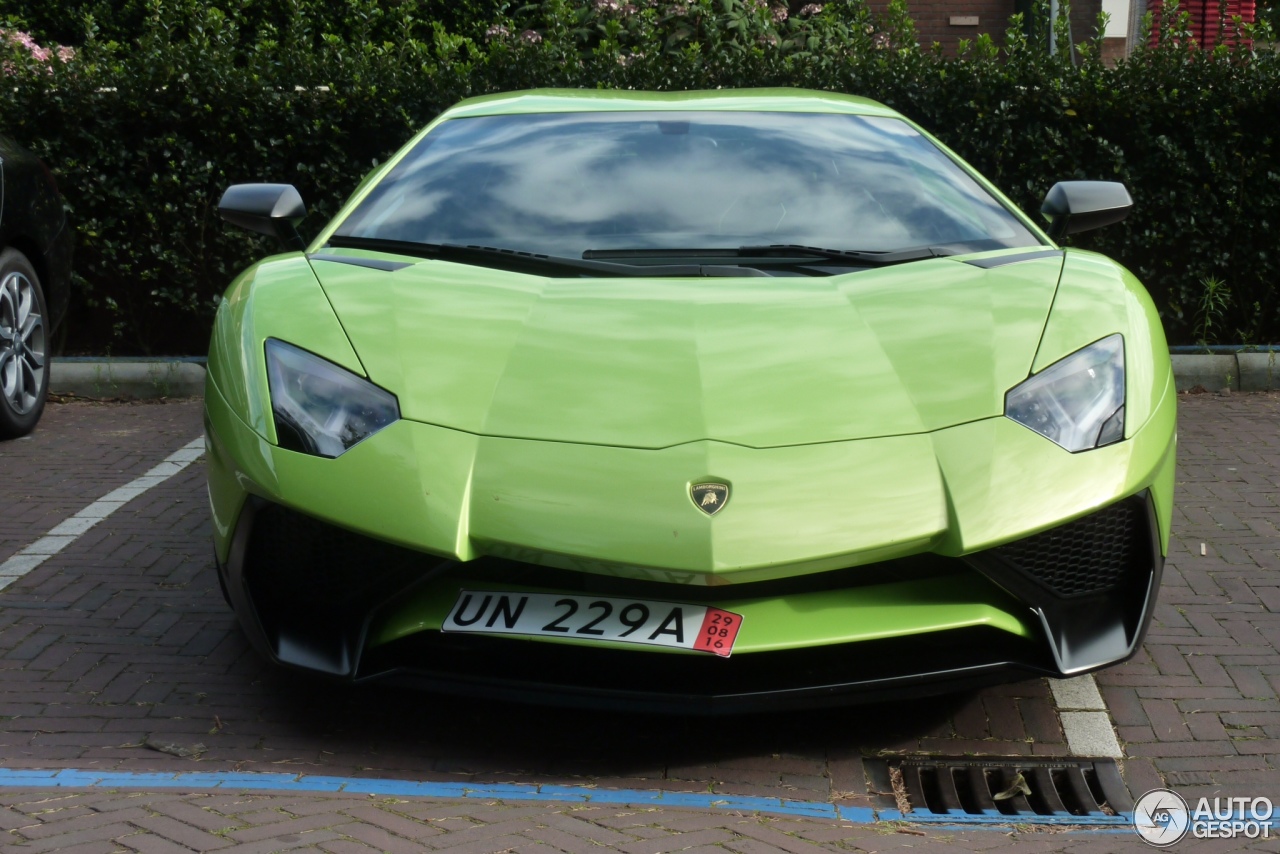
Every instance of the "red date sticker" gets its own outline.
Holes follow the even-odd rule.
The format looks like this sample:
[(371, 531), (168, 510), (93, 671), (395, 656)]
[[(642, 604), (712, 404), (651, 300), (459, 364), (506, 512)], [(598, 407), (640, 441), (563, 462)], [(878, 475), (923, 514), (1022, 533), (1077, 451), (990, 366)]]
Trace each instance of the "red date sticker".
[(742, 619), (740, 615), (716, 608), (708, 607), (699, 634), (694, 644), (694, 650), (710, 652), (721, 657), (729, 657), (731, 653)]

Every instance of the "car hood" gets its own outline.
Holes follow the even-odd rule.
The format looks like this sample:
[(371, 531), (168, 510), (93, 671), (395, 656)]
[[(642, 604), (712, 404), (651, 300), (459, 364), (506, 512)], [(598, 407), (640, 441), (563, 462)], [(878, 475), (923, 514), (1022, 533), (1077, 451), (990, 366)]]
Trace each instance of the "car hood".
[(312, 258), (312, 266), (371, 380), (397, 395), (404, 418), (489, 436), (655, 449), (707, 439), (760, 448), (921, 433), (1002, 413), (1005, 392), (1029, 374), (1062, 267), (1061, 254), (988, 268), (947, 257), (829, 277), (658, 279), (552, 279), (446, 262), (340, 251), (354, 263)]

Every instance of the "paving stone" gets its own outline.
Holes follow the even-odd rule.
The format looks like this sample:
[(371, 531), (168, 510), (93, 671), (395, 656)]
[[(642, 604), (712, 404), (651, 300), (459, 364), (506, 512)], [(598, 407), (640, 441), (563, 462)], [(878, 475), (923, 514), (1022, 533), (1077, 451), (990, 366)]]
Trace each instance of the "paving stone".
[[(520, 709), (521, 727), (511, 728), (509, 709), (380, 689), (343, 691), (270, 669), (254, 656), (221, 600), (209, 555), (202, 465), (197, 463), (120, 508), (0, 595), (0, 708), (14, 716), (0, 722), (0, 759), (6, 767), (97, 767), (138, 771), (253, 770), (457, 780), (592, 783), (631, 788), (728, 791), (819, 800), (863, 790), (861, 751), (1055, 755), (1067, 750), (1059, 715), (1044, 679), (998, 686), (955, 702), (895, 704), (894, 710), (837, 710), (759, 718), (708, 722)], [(1240, 795), (1280, 789), (1280, 714), (1275, 707), (1280, 633), (1280, 395), (1180, 396), (1180, 465), (1174, 535), (1164, 588), (1148, 642), (1134, 660), (1095, 676), (1115, 722), (1130, 743), (1124, 773), (1135, 795), (1162, 782)], [(109, 850), (167, 850), (162, 828), (248, 851), (310, 846), (338, 852), (397, 839), (435, 847), (457, 834), (459, 846), (510, 844), (514, 850), (584, 849), (685, 838), (679, 849), (715, 846), (741, 851), (921, 847), (993, 847), (1000, 834), (890, 834), (807, 819), (811, 839), (741, 816), (662, 809), (640, 812), (583, 805), (464, 803), (441, 805), (437, 821), (424, 801), (388, 811), (351, 797), (170, 793), (151, 804), (101, 792), (44, 801), (60, 810), (37, 821), (68, 849), (104, 841), (77, 837), (75, 820), (118, 833)], [(32, 441), (0, 445), (1, 464), (22, 489), (0, 497), (0, 560), (36, 540), (77, 510), (129, 482), (201, 432), (198, 403), (154, 407), (51, 406)], [(199, 764), (127, 744), (150, 733), (202, 742), (209, 748)], [(0, 830), (31, 818), (0, 789)], [(1021, 835), (1017, 850), (1045, 850), (1045, 840)], [(1060, 850), (1090, 850), (1098, 845), (1074, 839)], [(138, 820), (112, 821), (112, 811)]]

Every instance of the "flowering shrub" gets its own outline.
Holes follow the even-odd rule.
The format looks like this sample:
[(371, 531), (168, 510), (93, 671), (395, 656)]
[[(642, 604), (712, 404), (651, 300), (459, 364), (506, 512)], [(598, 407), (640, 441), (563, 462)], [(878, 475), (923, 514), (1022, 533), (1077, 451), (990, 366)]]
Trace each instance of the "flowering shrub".
[[(905, 113), (970, 161), (1027, 211), (1035, 212), (1052, 182), (1073, 178), (1122, 180), (1137, 203), (1126, 222), (1072, 239), (1122, 260), (1152, 290), (1173, 343), (1192, 343), (1201, 279), (1226, 282), (1231, 296), (1215, 322), (1222, 340), (1280, 341), (1280, 257), (1272, 231), (1280, 216), (1280, 156), (1274, 116), (1280, 115), (1280, 53), (1180, 48), (1176, 20), (1165, 22), (1166, 42), (1108, 69), (1093, 44), (1079, 45), (1082, 62), (1074, 67), (1067, 49), (1051, 57), (1014, 23), (1002, 43), (979, 36), (954, 60), (921, 46), (901, 1), (876, 17), (858, 0), (784, 4), (779, 0), (540, 0), (522, 6), (487, 0), (457, 0), (507, 11), (453, 29), (418, 14), (437, 0), (236, 2), (219, 7), (220, 0), (147, 0), (138, 33), (126, 44), (90, 34), (72, 53), (39, 46), (27, 26), (5, 25), (0, 41), (7, 93), (0, 101), (0, 130), (38, 152), (58, 175), (79, 235), (69, 348), (79, 352), (204, 353), (214, 300), (240, 268), (277, 247), (218, 221), (214, 207), (225, 185), (249, 180), (297, 184), (312, 211), (302, 228), (315, 228), (336, 210), (362, 176), (447, 106), (467, 96), (543, 86), (659, 90), (794, 85), (868, 96)], [(0, 6), (24, 1), (43, 13), (61, 7), (46, 0), (0, 0)], [(274, 9), (271, 24), (248, 16)]]
[(5, 45), (7, 55), (0, 65), (0, 73), (14, 74), (20, 66), (46, 66), (53, 61), (65, 64), (73, 59), (75, 52), (72, 47), (60, 45), (50, 48), (37, 44), (30, 34), (21, 31), (0, 29), (0, 44)]
[[(577, 67), (585, 67), (602, 54), (614, 54), (617, 64), (632, 66), (636, 61), (647, 60), (655, 67), (680, 59), (689, 51), (696, 51), (698, 63), (735, 65), (734, 56), (748, 55), (772, 63), (790, 57), (803, 61), (812, 59), (815, 50), (842, 46), (845, 56), (872, 48), (879, 34), (883, 45), (889, 43), (886, 35), (879, 32), (864, 3), (847, 1), (829, 4), (830, 11), (824, 16), (822, 4), (805, 4), (794, 17), (783, 0), (645, 0), (633, 4), (612, 0), (573, 2), (566, 0), (542, 0), (515, 10), (504, 35), (520, 31), (525, 45), (540, 45), (554, 64), (567, 59), (558, 53), (571, 44), (579, 53)], [(537, 65), (537, 56), (523, 58)]]

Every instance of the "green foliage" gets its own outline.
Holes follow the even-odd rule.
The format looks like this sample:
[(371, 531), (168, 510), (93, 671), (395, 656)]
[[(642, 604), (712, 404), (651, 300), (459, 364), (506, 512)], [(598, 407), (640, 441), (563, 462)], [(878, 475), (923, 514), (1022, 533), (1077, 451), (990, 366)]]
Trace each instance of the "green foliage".
[[(311, 33), (343, 35), (360, 28), (370, 32), (377, 41), (399, 38), (403, 22), (408, 19), (413, 37), (428, 38), (434, 22), (465, 33), (505, 12), (509, 0), (305, 0), (224, 0), (213, 4), (235, 19), (242, 38), (247, 45), (266, 35), (285, 32), (292, 26), (305, 25)], [(156, 0), (0, 0), (0, 20), (19, 21), (40, 41), (80, 46), (91, 33), (98, 39), (130, 44), (143, 33), (158, 7)]]
[[(203, 353), (213, 303), (237, 271), (275, 246), (220, 223), (213, 208), (225, 185), (245, 180), (296, 183), (313, 211), (303, 227), (318, 228), (366, 173), (444, 108), (467, 96), (543, 86), (672, 90), (756, 86), (796, 86), (866, 95), (904, 112), (976, 166), (1027, 211), (1035, 211), (1052, 182), (1071, 178), (1123, 180), (1136, 201), (1125, 223), (1072, 238), (1076, 245), (1105, 252), (1129, 266), (1151, 290), (1175, 344), (1228, 334), (1249, 342), (1280, 341), (1280, 257), (1272, 231), (1280, 221), (1280, 56), (1269, 51), (1198, 51), (1188, 44), (1175, 6), (1158, 22), (1163, 42), (1110, 69), (1101, 63), (1096, 42), (1050, 56), (1013, 20), (1002, 44), (986, 36), (965, 44), (957, 59), (920, 46), (903, 0), (874, 17), (859, 0), (780, 6), (778, 0), (546, 0), (523, 5), (492, 0), (342, 0), (86, 0), (53, 5), (43, 0), (0, 0), (0, 17), (44, 40), (76, 45), (73, 58), (39, 63), (0, 41), (0, 64), (11, 92), (0, 103), (0, 129), (37, 151), (55, 170), (79, 234), (71, 350)], [(1206, 281), (1231, 282), (1231, 295), (1204, 311)], [(1034, 32), (1048, 23), (1041, 3)]]
[(1218, 343), (1219, 328), (1224, 314), (1231, 301), (1231, 291), (1224, 281), (1209, 276), (1200, 280), (1202, 289), (1198, 303), (1196, 317), (1197, 343), (1207, 349), (1212, 344)]
[(1280, 3), (1270, 2), (1260, 5), (1257, 12), (1257, 19), (1261, 22), (1268, 24), (1271, 30), (1276, 32), (1280, 32)]

